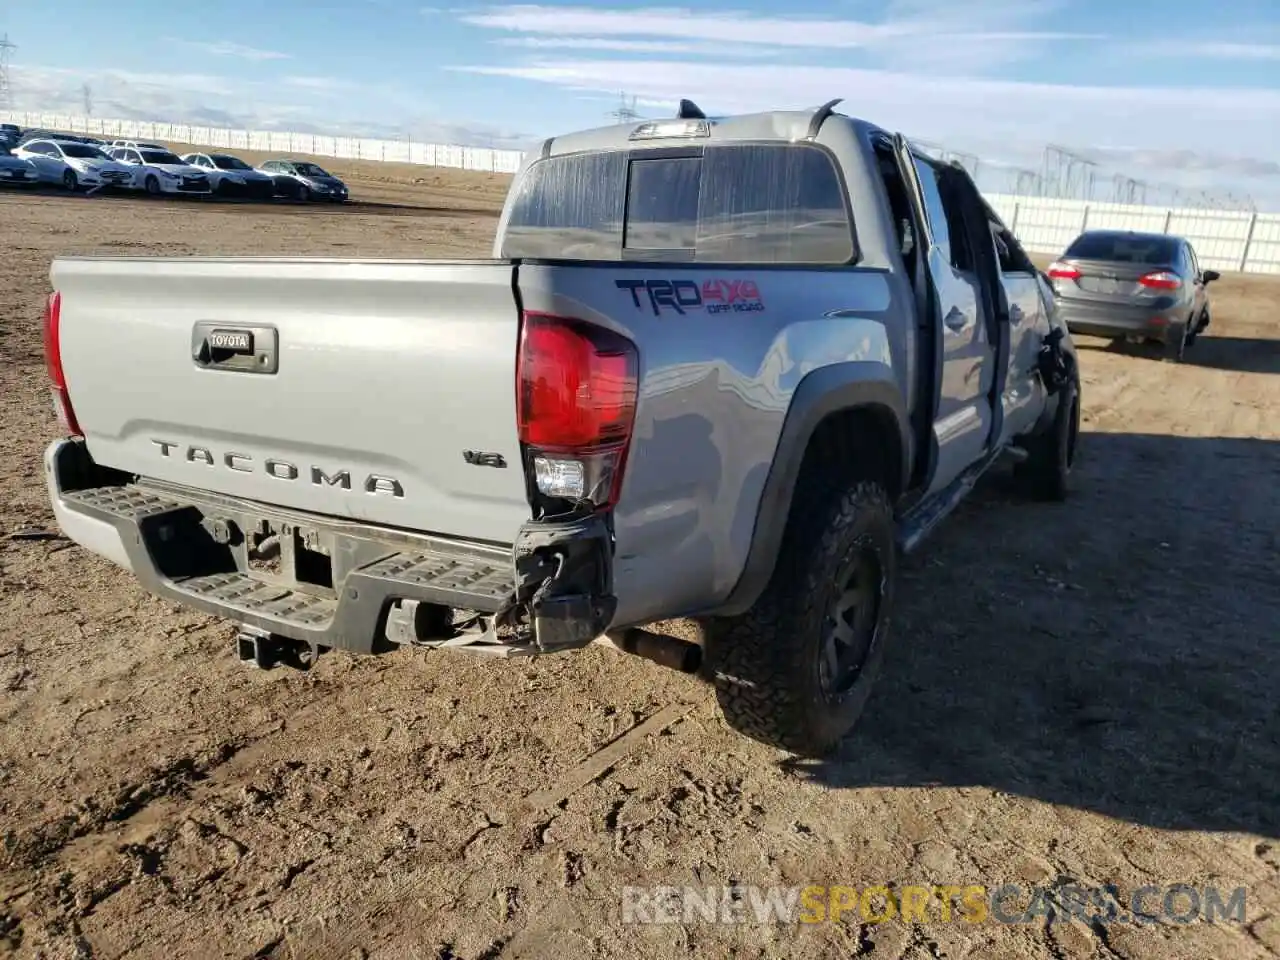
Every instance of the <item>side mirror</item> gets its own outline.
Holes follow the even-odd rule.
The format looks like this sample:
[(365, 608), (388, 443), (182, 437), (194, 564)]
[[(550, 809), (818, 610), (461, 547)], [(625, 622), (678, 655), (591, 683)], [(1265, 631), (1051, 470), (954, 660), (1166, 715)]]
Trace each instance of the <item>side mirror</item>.
[(1202, 274), (1202, 281), (1207, 284), (1211, 282), (1219, 280), (1221, 276), (1220, 272), (1213, 270), (1205, 270)]

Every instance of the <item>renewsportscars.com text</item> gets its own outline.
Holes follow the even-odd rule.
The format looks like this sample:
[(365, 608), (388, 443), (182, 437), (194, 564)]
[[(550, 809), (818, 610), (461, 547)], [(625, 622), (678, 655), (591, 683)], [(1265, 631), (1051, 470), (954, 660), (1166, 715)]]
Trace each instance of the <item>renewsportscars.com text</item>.
[(1112, 885), (1096, 886), (1061, 884), (1051, 886), (970, 884), (966, 885), (935, 885), (871, 886), (814, 885), (789, 887), (729, 886), (630, 886), (622, 888), (622, 922), (646, 924), (811, 924), (827, 922), (983, 923), (1026, 924), (1075, 919), (1090, 923), (1133, 924), (1212, 922), (1246, 922), (1246, 889), (1180, 884), (1141, 886), (1125, 892)]

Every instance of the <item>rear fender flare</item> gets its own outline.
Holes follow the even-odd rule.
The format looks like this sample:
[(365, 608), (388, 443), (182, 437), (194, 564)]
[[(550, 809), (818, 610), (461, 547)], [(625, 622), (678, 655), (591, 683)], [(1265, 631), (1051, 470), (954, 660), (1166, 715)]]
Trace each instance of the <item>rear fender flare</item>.
[(811, 438), (822, 421), (831, 414), (860, 409), (872, 410), (892, 422), (897, 433), (900, 456), (897, 475), (905, 483), (910, 480), (911, 436), (905, 401), (893, 369), (889, 365), (872, 361), (852, 361), (825, 366), (806, 374), (794, 392), (756, 512), (756, 519), (751, 543), (743, 570), (728, 597), (711, 612), (717, 616), (734, 616), (748, 611), (771, 579), (783, 538), (801, 468)]

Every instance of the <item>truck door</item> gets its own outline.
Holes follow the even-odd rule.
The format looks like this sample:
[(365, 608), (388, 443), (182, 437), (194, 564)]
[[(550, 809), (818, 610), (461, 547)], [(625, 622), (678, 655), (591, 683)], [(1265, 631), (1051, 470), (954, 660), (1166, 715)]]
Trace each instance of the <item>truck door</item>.
[(994, 385), (995, 351), (990, 330), (992, 326), (978, 277), (975, 254), (958, 197), (941, 186), (947, 175), (945, 166), (917, 154), (900, 134), (895, 139), (895, 149), (902, 174), (914, 195), (924, 227), (928, 269), (937, 298), (935, 322), (942, 327), (942, 370), (939, 401), (933, 429), (937, 450), (937, 467), (928, 487), (929, 494), (943, 488), (984, 455), (989, 445), (993, 412), (991, 393)]
[(1001, 397), (1003, 420), (1000, 426), (1000, 443), (1004, 444), (1032, 428), (1048, 398), (1039, 374), (1039, 354), (1041, 343), (1049, 330), (1048, 313), (1037, 269), (1013, 235), (995, 215), (988, 217), (990, 233), (995, 246), (1000, 278), (1008, 308), (1009, 347), (1006, 378)]

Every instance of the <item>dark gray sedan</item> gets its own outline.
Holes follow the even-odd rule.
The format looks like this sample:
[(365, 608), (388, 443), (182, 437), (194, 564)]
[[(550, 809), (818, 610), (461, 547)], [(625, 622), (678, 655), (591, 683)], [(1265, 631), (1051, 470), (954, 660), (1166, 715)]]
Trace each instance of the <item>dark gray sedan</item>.
[(334, 202), (346, 202), (349, 198), (347, 186), (338, 178), (312, 162), (287, 159), (274, 159), (266, 162), (256, 169), (274, 178), (276, 194), (302, 201), (323, 200)]
[(1186, 239), (1172, 235), (1096, 229), (1081, 234), (1046, 271), (1053, 285), (1058, 310), (1071, 332), (1113, 338), (1128, 338), (1159, 341), (1165, 345), (1165, 359), (1178, 362), (1211, 320), (1207, 285), (1221, 276), (1216, 270), (1201, 270), (1195, 251)]

